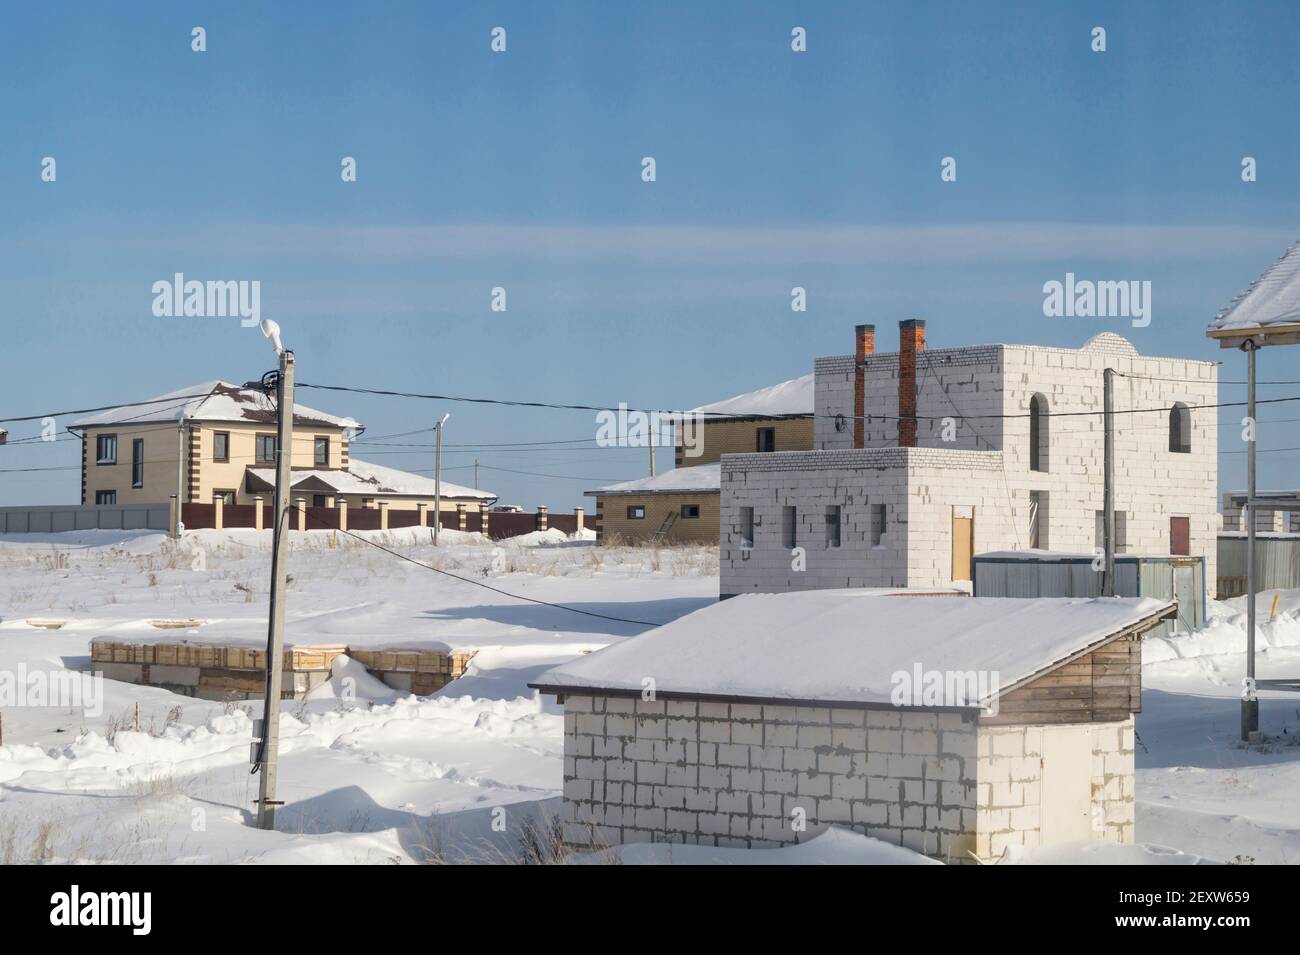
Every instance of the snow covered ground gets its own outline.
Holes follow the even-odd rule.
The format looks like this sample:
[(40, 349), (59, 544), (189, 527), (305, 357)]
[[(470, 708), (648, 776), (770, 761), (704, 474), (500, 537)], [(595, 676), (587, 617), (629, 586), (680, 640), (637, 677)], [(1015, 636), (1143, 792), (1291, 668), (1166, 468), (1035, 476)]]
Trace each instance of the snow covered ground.
[[(285, 703), (278, 832), (262, 832), (249, 825), (258, 779), (247, 772), (252, 716), (260, 716), (260, 702), (204, 702), (155, 688), (105, 681), (101, 708), (14, 706), (0, 698), (0, 863), (45, 859), (134, 862), (403, 863), (414, 861), (513, 861), (533, 855), (558, 807), (562, 742), (560, 711), (525, 687), (540, 671), (713, 603), (717, 592), (717, 552), (707, 548), (603, 548), (550, 531), (499, 544), (448, 531), (436, 550), (422, 529), (364, 534), (415, 560), (503, 590), (605, 616), (590, 616), (521, 601), (422, 568), (362, 543), (324, 531), (292, 536), (287, 631), (288, 642), (477, 649), (468, 674), (431, 698), (404, 697), (360, 674), (356, 702), (341, 700), (329, 684), (306, 701)], [(1138, 847), (1069, 846), (1018, 853), (1006, 863), (1193, 864), (1209, 861), (1300, 862), (1300, 696), (1264, 691), (1262, 712), (1269, 743), (1248, 748), (1236, 741), (1244, 640), (1242, 601), (1213, 605), (1211, 623), (1196, 635), (1149, 641), (1145, 647), (1143, 711), (1138, 720)], [(98, 532), (0, 537), (0, 673), (61, 673), (86, 667), (94, 637), (263, 644), (269, 536), (249, 531), (195, 531), (178, 544), (152, 532)], [(669, 864), (820, 862), (925, 863), (913, 854), (845, 830), (834, 830), (806, 845), (778, 850), (629, 847), (611, 855), (570, 861)], [(1260, 676), (1300, 676), (1300, 592), (1285, 592), (1272, 616), (1273, 593), (1260, 595)], [(162, 617), (202, 620), (191, 632), (158, 630), (148, 622)], [(62, 623), (50, 630), (27, 621)]]

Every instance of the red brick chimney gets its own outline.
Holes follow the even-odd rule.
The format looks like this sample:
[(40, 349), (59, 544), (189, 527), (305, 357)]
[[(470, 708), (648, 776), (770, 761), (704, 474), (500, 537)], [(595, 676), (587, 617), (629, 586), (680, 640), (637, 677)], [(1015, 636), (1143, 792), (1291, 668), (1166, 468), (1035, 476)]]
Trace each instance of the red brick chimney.
[(853, 448), (864, 448), (865, 438), (865, 359), (874, 353), (875, 326), (871, 324), (860, 324), (855, 327), (855, 354)]
[(898, 406), (898, 431), (900, 447), (917, 447), (917, 354), (925, 349), (925, 320), (913, 319), (900, 322), (900, 333), (898, 385), (899, 389)]

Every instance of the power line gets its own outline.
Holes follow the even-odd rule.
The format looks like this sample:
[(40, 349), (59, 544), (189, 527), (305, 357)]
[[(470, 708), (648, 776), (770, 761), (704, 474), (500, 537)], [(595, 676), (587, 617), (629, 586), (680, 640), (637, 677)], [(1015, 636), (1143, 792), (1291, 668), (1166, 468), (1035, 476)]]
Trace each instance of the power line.
[[(417, 399), (560, 410), (568, 410), (656, 415), (663, 418), (702, 414), (712, 420), (752, 419), (758, 417), (770, 420), (816, 418), (839, 420), (889, 421), (934, 420), (942, 421), (951, 415), (921, 415), (901, 416), (882, 414), (868, 414), (860, 416), (837, 414), (760, 415), (711, 412), (700, 413), (688, 411), (555, 403), (406, 392), (345, 386), (302, 383), (299, 387), (334, 391)], [(1009, 420), (1032, 417), (1032, 412), (1017, 413), (962, 415), (964, 420)], [(1246, 406), (1245, 401), (1198, 404), (1184, 404), (1190, 411)], [(1105, 411), (1064, 411), (1046, 412), (1046, 417), (1101, 417)], [(1115, 409), (1115, 414), (1166, 413), (1174, 409), (1174, 405), (1146, 408)], [(1259, 400), (1255, 404), (1267, 404), (1300, 401), (1300, 395)]]
[(611, 621), (649, 627), (657, 627), (663, 624), (614, 616), (516, 594), (471, 578), (461, 576), (424, 563), (380, 544), (338, 527), (329, 525), (308, 513), (309, 518), (313, 519), (325, 529), (331, 529), (376, 548), (392, 556), (438, 574), (479, 587), (509, 598), (555, 609)]
[[(52, 411), (41, 414), (0, 418), (0, 422), (11, 423), (33, 421), (64, 416), (95, 413), (120, 409), (160, 404), (165, 402), (186, 401), (197, 398), (211, 397), (211, 392), (205, 392), (189, 395), (169, 395), (163, 398), (157, 398), (143, 401), (120, 403), (103, 406), (59, 411)], [(94, 426), (111, 426), (112, 422)]]

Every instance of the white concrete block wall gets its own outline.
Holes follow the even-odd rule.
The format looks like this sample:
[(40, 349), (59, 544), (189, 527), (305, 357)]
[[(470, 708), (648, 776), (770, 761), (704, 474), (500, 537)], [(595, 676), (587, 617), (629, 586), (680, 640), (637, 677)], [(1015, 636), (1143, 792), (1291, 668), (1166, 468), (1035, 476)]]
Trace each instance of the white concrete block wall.
[[(1053, 411), (1100, 411), (1103, 406), (1103, 370), (1110, 366), (1127, 376), (1116, 378), (1116, 500), (1124, 521), (1127, 553), (1165, 554), (1171, 550), (1171, 517), (1188, 517), (1191, 554), (1205, 558), (1207, 580), (1215, 580), (1218, 524), (1216, 419), (1214, 411), (1193, 411), (1191, 453), (1169, 451), (1169, 415), (1163, 411), (1128, 413), (1134, 409), (1166, 408), (1179, 401), (1195, 407), (1217, 402), (1217, 367), (1209, 362), (1140, 356), (1125, 340), (1111, 334), (1082, 349), (992, 345), (922, 351), (918, 369), (918, 414), (960, 417), (955, 442), (941, 442), (942, 420), (919, 422), (918, 444), (958, 454), (913, 467), (902, 481), (891, 458), (802, 457), (798, 462), (761, 462), (746, 454), (723, 459), (722, 526), (722, 594), (848, 586), (931, 586), (947, 584), (951, 570), (951, 513), (954, 506), (975, 506), (976, 552), (1028, 547), (1031, 491), (1046, 495), (1046, 518), (1040, 522), (1040, 547), (1086, 554), (1099, 545), (1095, 522), (1104, 500), (1103, 422), (1099, 415), (1051, 417), (1046, 471), (1029, 471), (1028, 417), (978, 417), (1027, 414), (1032, 396), (1042, 393)], [(854, 456), (852, 423), (854, 376), (852, 355), (816, 361), (814, 448)], [(886, 501), (899, 535), (885, 551), (865, 553), (854, 536), (846, 533), (838, 554), (816, 554), (824, 538), (824, 506), (841, 502), (848, 522), (854, 509), (874, 501)], [(867, 415), (882, 416), (865, 424), (866, 444), (884, 453), (897, 442), (897, 353), (877, 353), (869, 358), (865, 374)], [(794, 573), (770, 513), (791, 503), (801, 510), (800, 540), (808, 539), (808, 571)], [(743, 555), (735, 529), (741, 506), (753, 506), (764, 518), (754, 550)], [(997, 448), (996, 465), (960, 454)], [(835, 415), (845, 415), (844, 430), (835, 430)]]
[[(565, 700), (564, 804), (562, 824), (566, 843), (582, 847), (653, 841), (758, 848), (803, 842), (835, 824), (931, 855), (965, 860), (975, 838), (977, 725), (956, 714), (688, 701), (647, 702), (622, 696), (569, 696)], [(801, 813), (807, 827), (795, 827)]]
[[(977, 745), (977, 826), (975, 852), (984, 862), (999, 857), (1010, 846), (1034, 848), (1040, 844), (1042, 816), (1042, 752), (1043, 725), (1022, 725), (979, 726)], [(1130, 716), (1127, 720), (1081, 724), (1090, 730), (1092, 741), (1091, 799), (1095, 840), (1129, 844), (1135, 841), (1135, 782), (1134, 719)]]

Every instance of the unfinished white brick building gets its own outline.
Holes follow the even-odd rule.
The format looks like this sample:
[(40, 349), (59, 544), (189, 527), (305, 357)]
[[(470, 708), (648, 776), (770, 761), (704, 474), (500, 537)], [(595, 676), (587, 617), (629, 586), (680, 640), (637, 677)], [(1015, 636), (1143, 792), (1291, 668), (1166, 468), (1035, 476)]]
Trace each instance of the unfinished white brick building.
[[(1134, 714), (1140, 707), (1140, 636), (1173, 611), (1173, 603), (1146, 598), (1025, 599), (881, 596), (842, 590), (792, 594), (740, 596), (547, 672), (532, 686), (563, 700), (565, 719), (563, 834), (568, 845), (589, 849), (642, 841), (766, 849), (809, 840), (834, 824), (950, 862), (988, 861), (1009, 849), (1083, 840), (1134, 842)], [(945, 684), (939, 695), (913, 695), (935, 673)]]
[(1110, 332), (1097, 335), (1079, 350), (1007, 344), (926, 350), (924, 322), (901, 322), (899, 353), (874, 353), (874, 326), (858, 326), (856, 354), (816, 360), (815, 429), (813, 451), (725, 455), (721, 462), (721, 595), (842, 587), (932, 587), (970, 579), (970, 557), (981, 552), (1032, 548), (1088, 554), (1102, 545), (1103, 475), (1103, 371), (1115, 371), (1117, 551), (1146, 554), (1189, 554), (1206, 558), (1206, 579), (1213, 580), (1217, 526), (1217, 446), (1215, 410), (1196, 408), (1217, 402), (1217, 368), (1213, 362), (1140, 356), (1128, 341)]

